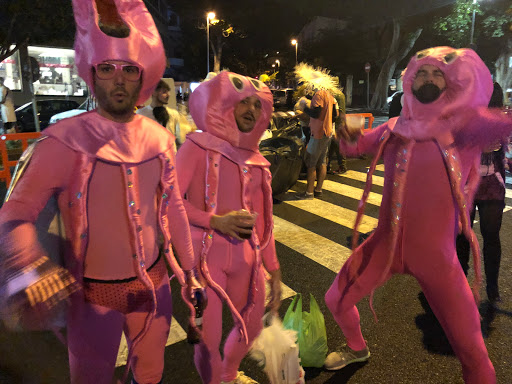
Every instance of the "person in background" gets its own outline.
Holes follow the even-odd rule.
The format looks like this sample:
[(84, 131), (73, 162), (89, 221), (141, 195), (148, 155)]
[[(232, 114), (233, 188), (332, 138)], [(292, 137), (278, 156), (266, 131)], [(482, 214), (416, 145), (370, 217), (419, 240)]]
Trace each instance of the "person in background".
[[(180, 129), (180, 115), (178, 111), (167, 106), (170, 95), (170, 87), (164, 80), (160, 80), (155, 90), (152, 94), (150, 104), (137, 110), (136, 113), (140, 115), (145, 116), (157, 122), (162, 123), (156, 117), (154, 113), (154, 108), (165, 109), (168, 117), (165, 125), (164, 126), (174, 137), (176, 141), (176, 150), (182, 142), (177, 138), (181, 138)], [(161, 117), (163, 117), (162, 111), (156, 113)]]
[[(339, 141), (333, 138), (330, 142), (328, 153), (327, 168), (327, 174), (342, 174), (347, 172), (346, 161), (346, 157), (340, 150)], [(336, 101), (337, 116), (334, 123), (334, 131), (336, 132), (345, 121), (346, 107), (345, 96), (343, 93), (343, 87), (339, 90), (335, 90), (338, 91), (332, 93)], [(334, 170), (331, 166), (331, 160), (334, 155), (337, 159), (337, 164), (338, 168)]]
[(5, 79), (2, 77), (0, 77), (0, 108), (1, 116), (3, 124), (3, 128), (6, 133), (14, 133), (14, 129), (17, 121), (15, 113), (12, 92), (4, 83)]
[[(470, 221), (472, 226), (478, 209), (480, 230), (483, 240), (483, 255), (486, 280), (486, 291), (489, 302), (494, 305), (501, 300), (498, 281), (501, 257), (501, 249), (500, 232), (505, 202), (505, 149), (507, 143), (497, 141), (482, 153), (479, 171), (481, 178), (470, 213)], [(470, 246), (468, 241), (462, 234), (457, 236), (456, 242), (457, 254), (463, 270), (466, 276), (468, 275), (469, 265)], [(488, 108), (503, 108), (503, 92), (501, 87), (496, 81)]]
[(404, 92), (403, 91), (401, 92), (397, 92), (393, 97), (390, 103), (388, 114), (388, 116), (391, 120), (391, 118), (400, 116), (400, 115), (402, 108), (402, 100)]
[(305, 108), (304, 112), (310, 116), (311, 139), (308, 144), (306, 156), (307, 176), (307, 182), (306, 191), (295, 195), (296, 199), (311, 199), (322, 196), (322, 188), (327, 172), (326, 159), (330, 141), (333, 133), (333, 123), (336, 117), (335, 100), (331, 93), (325, 89), (318, 89), (311, 101), (311, 108)]

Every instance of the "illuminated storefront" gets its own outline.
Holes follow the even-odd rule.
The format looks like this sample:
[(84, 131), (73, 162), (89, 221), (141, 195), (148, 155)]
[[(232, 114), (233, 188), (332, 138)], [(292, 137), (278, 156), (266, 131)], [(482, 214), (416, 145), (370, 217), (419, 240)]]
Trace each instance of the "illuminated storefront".
[(0, 63), (0, 77), (3, 77), (5, 80), (5, 84), (9, 89), (13, 90), (17, 90), (21, 91), (22, 89), (21, 69), (20, 65), (19, 52), (17, 52), (6, 59)]
[[(87, 94), (86, 85), (78, 75), (77, 70), (74, 64), (74, 50), (70, 49), (28, 46), (26, 52), (27, 54), (35, 59), (39, 66), (40, 74), (40, 78), (34, 82), (34, 93), (37, 95), (60, 96), (83, 96)], [(0, 76), (5, 78), (6, 85), (14, 91), (18, 90), (24, 92), (29, 90), (23, 90), (22, 71), (22, 61), (23, 53), (17, 52), (16, 53), (0, 63)]]

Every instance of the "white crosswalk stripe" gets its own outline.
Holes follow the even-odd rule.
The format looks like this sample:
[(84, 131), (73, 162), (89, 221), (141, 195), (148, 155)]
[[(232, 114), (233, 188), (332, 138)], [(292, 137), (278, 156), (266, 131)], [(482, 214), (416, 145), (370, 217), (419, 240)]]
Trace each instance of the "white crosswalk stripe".
[[(348, 170), (347, 172), (340, 175), (336, 175), (335, 177), (337, 177), (342, 178), (340, 179), (347, 178), (363, 182), (367, 182), (366, 181), (367, 174), (362, 172), (352, 171), (354, 170)], [(378, 176), (374, 174), (372, 177), (372, 185), (381, 186), (385, 185), (384, 184), (384, 177), (380, 176)]]
[(351, 253), (351, 250), (339, 244), (278, 217), (274, 216), (274, 236), (276, 241), (291, 248), (334, 272), (338, 272), (345, 261), (347, 260)]
[[(357, 212), (319, 199), (312, 199), (310, 200), (287, 200), (285, 203), (321, 217), (325, 219), (352, 229), (356, 218)], [(364, 215), (358, 230), (363, 233), (367, 233), (373, 230), (377, 224), (377, 219)]]
[[(358, 200), (362, 198), (363, 193), (363, 189), (344, 184), (329, 180), (325, 180), (323, 186), (323, 190), (331, 192)], [(382, 195), (371, 191), (366, 202), (373, 205), (380, 206), (382, 199)], [(303, 185), (307, 183), (303, 181), (299, 181), (298, 184)]]

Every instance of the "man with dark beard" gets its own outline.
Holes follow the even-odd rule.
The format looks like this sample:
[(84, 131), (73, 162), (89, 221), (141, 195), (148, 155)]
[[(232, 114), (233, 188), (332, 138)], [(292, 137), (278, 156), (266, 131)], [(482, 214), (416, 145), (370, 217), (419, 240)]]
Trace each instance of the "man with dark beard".
[(437, 100), (446, 87), (446, 82), (444, 78), (444, 73), (436, 66), (427, 64), (420, 67), (420, 68), (416, 74), (412, 88), (413, 95), (423, 104), (427, 104)]
[[(419, 52), (411, 59), (404, 75), (404, 102), (401, 115), (362, 135), (360, 130), (354, 131), (344, 126), (338, 134), (345, 139), (339, 143), (348, 156), (357, 156), (363, 153), (376, 154), (368, 172), (367, 182), (354, 227), (353, 253), (345, 263), (325, 296), (326, 303), (347, 340), (346, 349), (328, 355), (324, 366), (330, 370), (341, 369), (349, 364), (369, 360), (370, 351), (361, 331), (359, 316), (356, 304), (363, 297), (369, 294), (371, 307), (374, 290), (395, 274), (408, 274), (416, 278), (429, 304), (439, 321), (461, 365), (463, 378), (466, 384), (492, 384), (496, 382), (496, 374), (488, 355), (482, 335), (477, 304), (480, 273), (478, 242), (469, 224), (468, 204), (472, 199), (479, 177), (477, 170), (482, 149), (496, 140), (509, 135), (512, 130), (512, 120), (500, 113), (487, 108), (493, 87), (490, 73), (483, 61), (471, 49), (455, 49), (448, 47), (436, 47)], [(382, 155), (386, 172), (377, 229), (361, 245), (357, 247), (357, 227), (362, 218), (366, 200), (371, 188), (372, 175)], [(474, 295), (458, 262), (455, 247), (455, 235), (461, 231), (471, 243), (475, 274)]]

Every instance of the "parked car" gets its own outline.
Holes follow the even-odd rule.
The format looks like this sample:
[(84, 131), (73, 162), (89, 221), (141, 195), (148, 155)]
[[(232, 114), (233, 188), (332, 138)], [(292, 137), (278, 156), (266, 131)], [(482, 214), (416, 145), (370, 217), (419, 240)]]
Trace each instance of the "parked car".
[[(40, 129), (42, 130), (48, 126), (51, 117), (55, 114), (73, 109), (78, 109), (79, 103), (72, 100), (48, 99), (37, 101), (37, 112), (39, 119)], [(32, 101), (21, 106), (15, 110), (18, 130), (20, 132), (36, 132), (33, 110)]]
[(291, 88), (287, 88), (285, 89), (272, 89), (271, 91), (273, 95), (274, 105), (274, 110), (282, 109), (289, 110), (293, 109), (294, 103), (293, 96), (294, 90)]
[(63, 119), (75, 116), (80, 114), (91, 110), (95, 108), (95, 101), (89, 98), (81, 104), (77, 109), (73, 109), (63, 112), (54, 115), (50, 118), (49, 125), (53, 124)]

